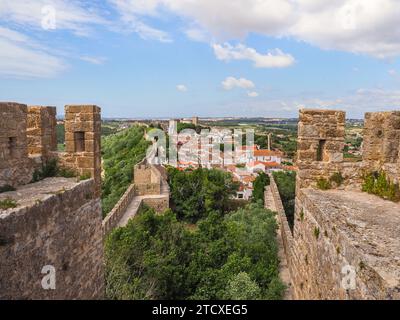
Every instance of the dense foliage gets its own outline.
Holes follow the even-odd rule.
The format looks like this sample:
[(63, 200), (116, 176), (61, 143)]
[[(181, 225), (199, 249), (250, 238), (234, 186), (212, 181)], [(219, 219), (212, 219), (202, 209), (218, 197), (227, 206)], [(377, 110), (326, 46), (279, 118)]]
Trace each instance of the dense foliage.
[(387, 178), (386, 173), (382, 171), (383, 172), (376, 172), (367, 174), (364, 178), (364, 182), (362, 186), (362, 191), (367, 192), (371, 194), (374, 194), (388, 200), (396, 202), (400, 202), (400, 190), (399, 185), (392, 182)]
[(296, 181), (296, 172), (292, 171), (282, 171), (278, 172), (273, 172), (273, 176), (278, 188), (279, 192), (285, 211), (288, 221), (289, 225), (293, 230), (294, 222), (295, 199)]
[(133, 179), (133, 166), (143, 160), (146, 154), (146, 151), (150, 143), (144, 139), (144, 127), (134, 126), (117, 134), (102, 138), (102, 147), (103, 167), (105, 175), (102, 185), (102, 200), (103, 214), (107, 214), (113, 207), (128, 188)]
[(168, 173), (171, 197), (171, 207), (177, 215), (179, 219), (194, 223), (203, 218), (212, 210), (216, 210), (223, 213), (229, 211), (229, 198), (234, 195), (238, 188), (238, 183), (233, 182), (231, 174), (218, 170), (212, 170), (202, 169), (182, 171), (172, 167), (168, 169)]
[(207, 217), (198, 222), (196, 228), (188, 228), (184, 222), (179, 221), (170, 209), (158, 216), (152, 209), (146, 209), (124, 227), (113, 231), (106, 241), (106, 274), (107, 284), (106, 291), (108, 298), (117, 299), (281, 299), (284, 287), (279, 278), (277, 248), (275, 240), (277, 226), (274, 214), (258, 204), (252, 204), (226, 216), (217, 211), (210, 211)]
[(253, 183), (253, 193), (252, 198), (253, 202), (257, 202), (260, 201), (263, 205), (264, 203), (264, 195), (265, 187), (269, 185), (270, 183), (270, 177), (266, 174), (264, 172), (260, 172), (259, 174)]

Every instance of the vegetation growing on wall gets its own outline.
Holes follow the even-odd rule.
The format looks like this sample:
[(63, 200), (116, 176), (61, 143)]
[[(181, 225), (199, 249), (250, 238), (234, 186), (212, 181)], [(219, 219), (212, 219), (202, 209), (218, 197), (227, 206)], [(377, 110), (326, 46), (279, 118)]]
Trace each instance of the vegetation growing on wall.
[(103, 167), (105, 175), (102, 185), (102, 201), (103, 215), (106, 215), (115, 205), (133, 181), (133, 169), (135, 165), (144, 159), (148, 147), (151, 143), (144, 139), (144, 127), (134, 126), (119, 133), (102, 138), (102, 147)]
[(330, 181), (324, 178), (319, 178), (317, 181), (316, 185), (318, 189), (323, 190), (328, 190), (332, 188), (332, 185)]
[(377, 172), (369, 173), (364, 176), (364, 182), (362, 186), (362, 191), (367, 193), (374, 194), (380, 197), (391, 201), (398, 202), (400, 201), (400, 190), (399, 185), (392, 182), (388, 179), (385, 172), (381, 171), (382, 172)]
[(6, 210), (11, 208), (15, 208), (19, 205), (18, 204), (14, 199), (10, 198), (5, 198), (7, 199), (0, 200), (0, 210)]
[(211, 210), (206, 217), (198, 221), (195, 228), (188, 229), (185, 223), (179, 220), (173, 211), (169, 210), (159, 216), (151, 209), (146, 209), (138, 216), (130, 221), (126, 227), (114, 230), (106, 241), (106, 294), (109, 299), (236, 299), (281, 299), (284, 287), (279, 278), (277, 247), (275, 240), (277, 227), (275, 218), (273, 213), (265, 209), (259, 204), (252, 204), (247, 207), (226, 215), (217, 210)]
[(285, 211), (290, 228), (293, 230), (294, 222), (295, 201), (296, 181), (296, 172), (292, 171), (281, 171), (279, 172), (273, 172), (273, 176), (278, 188), (279, 192)]
[(13, 191), (17, 190), (13, 187), (9, 185), (3, 185), (5, 186), (1, 186), (0, 189), (0, 193), (11, 192), (9, 191)]

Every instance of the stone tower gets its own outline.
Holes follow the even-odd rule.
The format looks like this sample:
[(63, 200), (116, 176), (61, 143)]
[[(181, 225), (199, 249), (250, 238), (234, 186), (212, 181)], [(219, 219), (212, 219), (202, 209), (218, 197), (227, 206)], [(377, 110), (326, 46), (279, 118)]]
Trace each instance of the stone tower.
[(28, 150), (29, 155), (41, 155), (43, 163), (49, 159), (51, 152), (57, 151), (56, 120), (56, 107), (28, 106), (27, 123), (27, 128)]
[(297, 186), (301, 188), (312, 185), (318, 178), (329, 178), (330, 175), (337, 171), (343, 161), (343, 154), (345, 134), (345, 111), (304, 109), (300, 111), (298, 130), (298, 140), (297, 163), (299, 170)]
[(14, 187), (29, 183), (32, 178), (33, 168), (28, 157), (28, 147), (26, 129), (27, 131), (27, 107), (25, 104), (11, 103), (6, 102), (4, 103), (0, 103), (0, 187), (8, 185)]
[(101, 110), (98, 106), (92, 105), (69, 105), (65, 107), (65, 139), (67, 156), (64, 165), (75, 169), (80, 176), (91, 176), (95, 181), (97, 191), (100, 195), (101, 185)]
[(399, 161), (400, 147), (400, 111), (392, 111), (390, 112), (384, 112), (366, 113), (365, 118), (364, 135), (363, 158), (364, 161), (375, 161), (383, 163), (395, 163)]

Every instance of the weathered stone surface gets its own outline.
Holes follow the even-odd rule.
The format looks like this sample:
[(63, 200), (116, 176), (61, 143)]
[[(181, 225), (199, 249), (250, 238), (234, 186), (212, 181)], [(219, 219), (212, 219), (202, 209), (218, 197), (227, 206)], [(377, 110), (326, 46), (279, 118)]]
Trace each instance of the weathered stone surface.
[(26, 133), (27, 129), (27, 106), (22, 104), (12, 103), (0, 103), (0, 187), (6, 185), (15, 186), (25, 184), (31, 181), (32, 177), (33, 169), (31, 162), (28, 158), (27, 145), (28, 142)]
[[(89, 174), (95, 179), (96, 185), (96, 191), (100, 196), (101, 187), (101, 119), (100, 115), (101, 109), (96, 106), (90, 105), (88, 106), (65, 106), (65, 131), (66, 153), (60, 154), (59, 158), (62, 165), (75, 171), (81, 175)], [(83, 140), (78, 141), (76, 133), (83, 133)]]
[(28, 106), (27, 123), (28, 152), (30, 155), (35, 154), (40, 154), (45, 162), (49, 158), (49, 153), (57, 150), (56, 121), (56, 108), (54, 107)]
[[(275, 204), (282, 227), (281, 234), (284, 245), (294, 291), (294, 297), (298, 299), (400, 299), (400, 239), (400, 205), (361, 192), (361, 187), (365, 173), (376, 171), (384, 171), (392, 182), (400, 183), (400, 111), (390, 112), (367, 113), (364, 132), (363, 161), (358, 163), (343, 162), (344, 127), (345, 113), (326, 110), (301, 110), (300, 114), (297, 164), (299, 168), (297, 175), (296, 192), (296, 210), (293, 234), (289, 231), (283, 209), (279, 206), (280, 198), (276, 188), (270, 188)], [(338, 190), (323, 191), (312, 189), (316, 187), (318, 180), (323, 179), (329, 180), (335, 173), (340, 173), (344, 179), (342, 185), (331, 184)], [(356, 287), (346, 291), (342, 282), (346, 275), (342, 273), (344, 267), (349, 267), (356, 271)]]
[[(398, 255), (400, 251), (400, 241), (397, 237), (400, 233), (400, 204), (396, 204), (365, 193), (348, 191), (344, 192), (336, 190), (324, 191), (309, 189), (302, 189), (298, 194), (296, 200), (296, 219), (292, 252), (292, 273), (296, 298), (306, 299), (400, 299), (400, 261)], [(351, 266), (356, 272), (356, 289), (346, 291), (342, 286), (342, 281), (345, 276), (342, 272), (342, 267)], [(318, 237), (315, 230), (318, 230)]]
[[(18, 201), (18, 208), (0, 211), (0, 238), (5, 240), (0, 243), (0, 299), (100, 299), (104, 297), (103, 249), (101, 224), (102, 218), (100, 199), (95, 197), (95, 184), (93, 180), (77, 183), (76, 179), (50, 178), (43, 181), (18, 188), (17, 192), (10, 192), (0, 195), (0, 199), (10, 197)], [(54, 265), (56, 272), (56, 290), (44, 290), (41, 285), (42, 278), (46, 275), (40, 273), (45, 265)]]

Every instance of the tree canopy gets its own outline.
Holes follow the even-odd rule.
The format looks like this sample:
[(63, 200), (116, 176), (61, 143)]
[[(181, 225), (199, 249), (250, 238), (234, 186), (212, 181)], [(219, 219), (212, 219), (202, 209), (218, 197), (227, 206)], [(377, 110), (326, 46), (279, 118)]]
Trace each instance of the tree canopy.
[(277, 226), (274, 214), (258, 204), (250, 204), (245, 208), (224, 216), (217, 211), (212, 212), (205, 218), (199, 221), (195, 230), (189, 230), (184, 222), (179, 221), (170, 209), (160, 216), (151, 209), (146, 209), (136, 218), (130, 221), (127, 226), (113, 231), (106, 241), (106, 261), (107, 297), (113, 299), (199, 299), (203, 300), (216, 299), (281, 299), (284, 287), (279, 278), (277, 247), (275, 239)]
[(292, 171), (282, 171), (278, 172), (273, 172), (273, 176), (277, 185), (279, 192), (285, 211), (288, 221), (290, 227), (293, 228), (294, 224), (295, 199), (296, 185), (296, 172)]
[(102, 199), (103, 215), (106, 215), (114, 206), (128, 188), (133, 179), (133, 166), (143, 160), (146, 154), (146, 151), (150, 143), (144, 139), (144, 127), (134, 126), (119, 133), (107, 136), (102, 139), (102, 148), (103, 168), (105, 175), (102, 184)]
[(223, 213), (227, 211), (229, 207), (230, 197), (235, 194), (239, 186), (238, 183), (233, 182), (231, 174), (215, 169), (210, 170), (202, 169), (181, 171), (172, 167), (168, 169), (168, 175), (171, 197), (171, 207), (177, 215), (179, 219), (185, 220), (193, 223), (206, 216), (210, 211), (215, 210), (219, 211)]
[(270, 183), (270, 178), (266, 173), (262, 172), (260, 172), (257, 177), (253, 183), (253, 190), (252, 201), (256, 202), (260, 201), (263, 205), (264, 203), (264, 195), (265, 187), (269, 185)]

